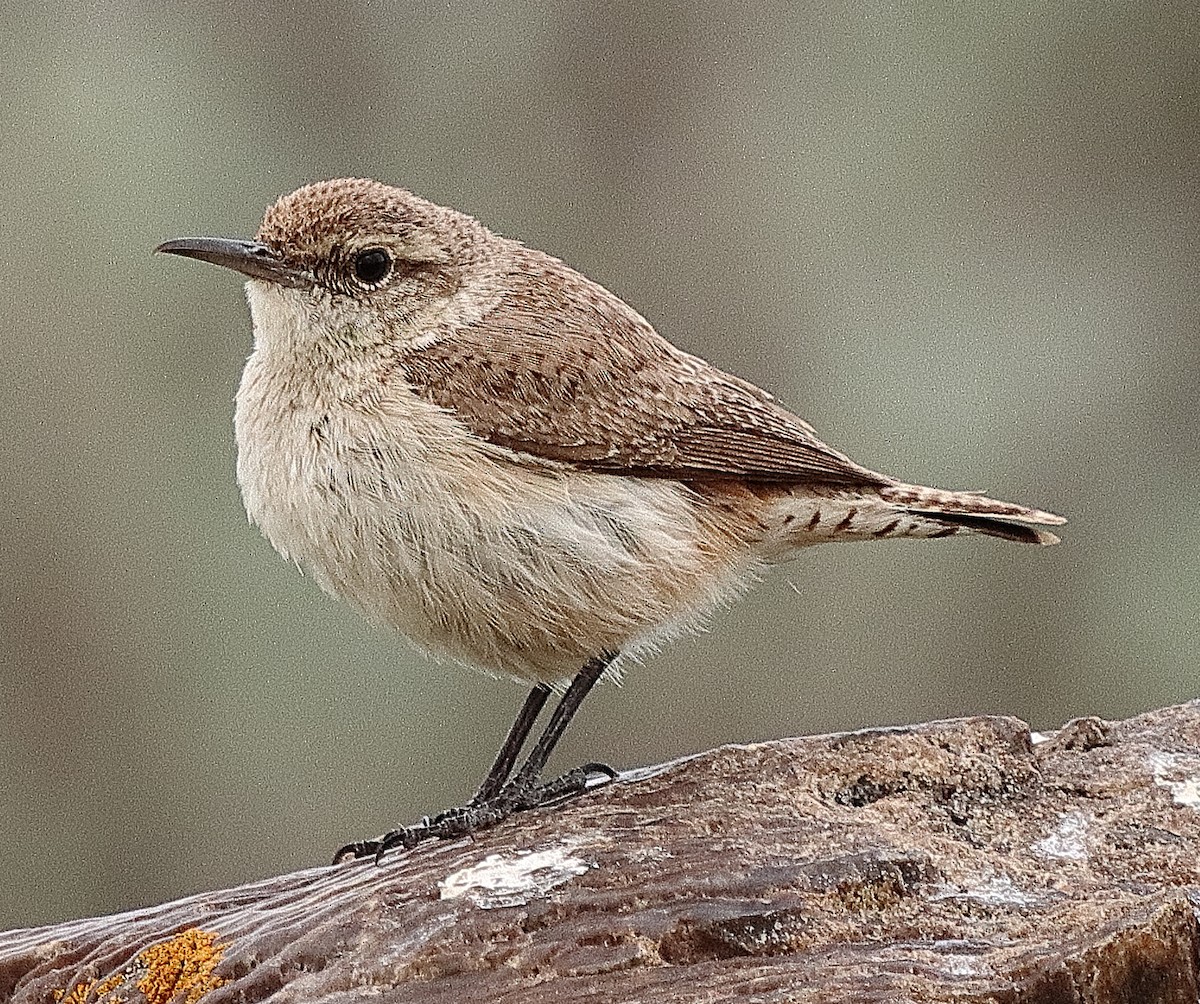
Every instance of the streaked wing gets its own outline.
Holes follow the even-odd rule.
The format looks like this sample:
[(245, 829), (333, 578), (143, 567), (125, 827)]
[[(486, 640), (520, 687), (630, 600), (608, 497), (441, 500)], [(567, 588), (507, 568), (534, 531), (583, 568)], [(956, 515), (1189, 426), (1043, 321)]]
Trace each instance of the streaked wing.
[[(553, 258), (521, 246), (518, 269), (506, 277), (507, 294), (483, 320), (403, 357), (398, 368), (417, 394), (453, 412), (480, 438), (513, 450), (600, 471), (689, 480), (735, 477), (758, 481), (882, 485), (893, 480), (859, 466), (818, 439), (809, 425), (780, 406), (764, 391), (670, 345), (622, 301)], [(562, 295), (563, 283), (576, 294), (568, 299)]]

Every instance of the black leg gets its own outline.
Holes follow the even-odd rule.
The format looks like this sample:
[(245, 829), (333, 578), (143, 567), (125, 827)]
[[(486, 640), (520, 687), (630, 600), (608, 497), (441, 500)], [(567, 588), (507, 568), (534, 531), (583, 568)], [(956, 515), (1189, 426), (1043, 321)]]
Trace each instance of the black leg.
[(616, 779), (617, 773), (603, 764), (589, 763), (547, 783), (540, 783), (541, 771), (585, 698), (615, 658), (617, 653), (606, 653), (588, 661), (575, 677), (556, 707), (545, 729), (519, 771), (509, 778), (517, 757), (549, 695), (550, 687), (541, 684), (533, 688), (508, 734), (480, 790), (468, 805), (425, 818), (415, 825), (396, 829), (376, 839), (347, 844), (334, 855), (334, 864), (349, 858), (374, 856), (377, 863), (388, 849), (399, 846), (411, 848), (429, 837), (447, 838), (461, 836), (494, 825), (515, 813), (560, 801), (586, 791), (589, 779), (600, 773)]
[(523, 782), (527, 785), (537, 780), (554, 749), (583, 701), (611, 663), (616, 657), (616, 653), (606, 653), (599, 657), (589, 660), (574, 678), (555, 709), (547, 726), (515, 778), (514, 783)]
[(545, 684), (539, 684), (532, 689), (513, 724), (496, 757), (494, 764), (476, 794), (470, 804), (478, 804), (494, 798), (508, 779), (519, 753), (551, 692), (551, 688)]

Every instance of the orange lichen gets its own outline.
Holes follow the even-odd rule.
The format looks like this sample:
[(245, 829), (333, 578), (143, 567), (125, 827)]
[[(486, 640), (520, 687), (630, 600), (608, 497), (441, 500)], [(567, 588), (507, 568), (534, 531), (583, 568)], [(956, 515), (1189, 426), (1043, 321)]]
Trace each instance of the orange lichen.
[(53, 991), (53, 999), (61, 1004), (85, 1004), (96, 982), (95, 980), (77, 982), (70, 990), (57, 989)]
[(197, 1004), (205, 994), (225, 984), (226, 980), (214, 975), (213, 971), (220, 962), (227, 944), (218, 942), (216, 933), (193, 928), (183, 931), (170, 940), (144, 949), (124, 971), (109, 976), (98, 982), (94, 979), (78, 982), (68, 990), (55, 990), (52, 997), (57, 1004), (122, 1004), (124, 996), (106, 997), (125, 984), (136, 980), (136, 987), (144, 996), (147, 1004)]
[(136, 985), (150, 1004), (197, 1004), (206, 993), (223, 985), (227, 981), (214, 975), (213, 971), (220, 962), (227, 944), (218, 942), (216, 933), (193, 928), (182, 932), (169, 941), (147, 948), (138, 955), (137, 962), (140, 977)]
[(203, 995), (228, 982), (213, 973), (229, 944), (217, 943), (217, 933), (190, 926), (170, 940), (143, 950), (123, 972), (111, 975), (101, 980), (81, 980), (69, 990), (56, 990), (53, 995), (56, 1004), (122, 1004), (126, 998), (118, 996), (107, 997), (120, 987), (136, 979), (138, 989), (143, 993), (147, 1004), (198, 1004)]
[[(55, 990), (53, 994), (54, 1000), (63, 1004), (87, 1004), (92, 1001), (98, 1001), (125, 982), (125, 976), (121, 974), (114, 974), (98, 982), (94, 980), (80, 981), (68, 991), (64, 990)], [(118, 1004), (121, 998), (116, 998), (112, 1004)]]

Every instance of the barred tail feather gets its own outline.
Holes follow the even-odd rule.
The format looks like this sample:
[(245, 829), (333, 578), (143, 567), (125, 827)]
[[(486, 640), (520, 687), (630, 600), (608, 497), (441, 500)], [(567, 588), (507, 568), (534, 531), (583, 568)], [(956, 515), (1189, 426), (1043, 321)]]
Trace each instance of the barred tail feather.
[(1040, 527), (1060, 525), (1066, 522), (1065, 518), (1052, 513), (989, 498), (977, 491), (949, 491), (921, 486), (901, 484), (880, 489), (880, 496), (912, 513), (923, 516), (952, 528), (981, 533), (1017, 542), (1048, 546), (1059, 542), (1058, 536)]

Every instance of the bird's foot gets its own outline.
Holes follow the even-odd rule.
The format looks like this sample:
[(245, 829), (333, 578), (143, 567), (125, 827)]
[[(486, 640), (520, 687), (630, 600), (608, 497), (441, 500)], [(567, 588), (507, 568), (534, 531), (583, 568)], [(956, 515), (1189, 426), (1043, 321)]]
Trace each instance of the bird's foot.
[(388, 851), (398, 847), (409, 851), (427, 839), (451, 839), (469, 835), (498, 824), (516, 813), (557, 804), (588, 791), (589, 781), (598, 775), (604, 775), (610, 781), (618, 778), (618, 773), (608, 765), (593, 762), (578, 767), (548, 782), (540, 783), (536, 777), (520, 773), (504, 785), (496, 795), (486, 798), (476, 797), (467, 805), (443, 811), (435, 816), (425, 817), (415, 824), (394, 829), (375, 839), (352, 842), (341, 847), (334, 855), (333, 864), (370, 857), (379, 863)]

